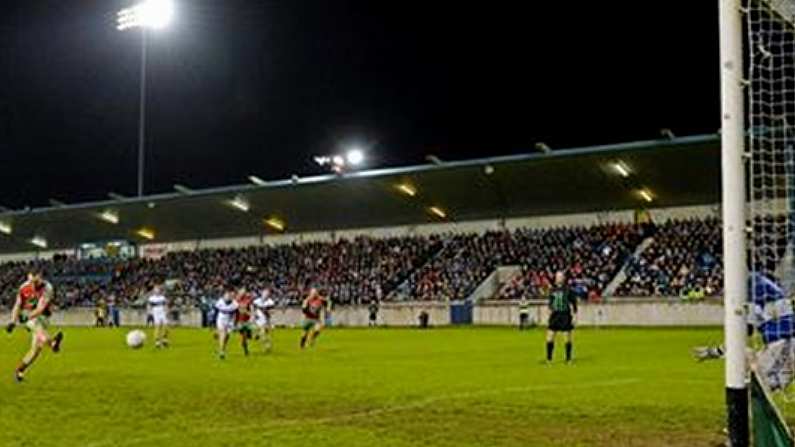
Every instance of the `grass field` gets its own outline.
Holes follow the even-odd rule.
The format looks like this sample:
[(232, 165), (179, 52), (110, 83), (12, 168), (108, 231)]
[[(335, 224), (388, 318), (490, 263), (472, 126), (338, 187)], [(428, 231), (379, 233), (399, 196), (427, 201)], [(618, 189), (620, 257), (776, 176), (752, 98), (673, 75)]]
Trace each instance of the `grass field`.
[(125, 347), (121, 329), (67, 329), (62, 354), (46, 353), (28, 374), (26, 383), (14, 384), (11, 371), (28, 344), (24, 330), (0, 340), (0, 446), (237, 446), (714, 446), (721, 445), (723, 421), (722, 362), (697, 364), (688, 356), (691, 346), (720, 339), (720, 330), (666, 329), (619, 329), (579, 330), (575, 346), (575, 365), (542, 365), (543, 332), (493, 328), (413, 330), (409, 329), (336, 329), (325, 331), (314, 350), (298, 350), (298, 331), (278, 330), (274, 353), (244, 358), (238, 345), (231, 346), (229, 359), (220, 362), (214, 355), (212, 339), (208, 331), (183, 329), (172, 332), (172, 348), (158, 352), (149, 345), (136, 352)]

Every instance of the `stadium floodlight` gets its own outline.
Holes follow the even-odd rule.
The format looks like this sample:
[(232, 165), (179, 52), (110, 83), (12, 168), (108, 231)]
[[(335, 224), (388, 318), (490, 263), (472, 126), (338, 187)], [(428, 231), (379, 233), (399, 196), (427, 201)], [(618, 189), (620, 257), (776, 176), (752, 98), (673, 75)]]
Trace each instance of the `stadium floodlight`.
[(248, 202), (243, 198), (239, 196), (238, 196), (228, 202), (230, 206), (231, 206), (243, 212), (247, 212), (250, 210), (250, 206)]
[(9, 223), (1, 222), (0, 223), (0, 233), (6, 234), (7, 235), (11, 235), (12, 233), (12, 227)]
[(623, 177), (628, 178), (630, 175), (629, 169), (625, 166), (623, 162), (616, 162), (612, 165), (616, 172)]
[(403, 183), (396, 186), (397, 189), (403, 193), (411, 197), (412, 197), (416, 196), (417, 192), (415, 188), (407, 183)]
[(270, 217), (272, 218), (267, 219), (264, 221), (266, 225), (279, 232), (283, 232), (286, 228), (285, 224), (282, 220), (275, 217)]
[(30, 240), (31, 244), (43, 249), (46, 249), (48, 245), (46, 239), (40, 236), (36, 236)]
[(117, 14), (117, 29), (121, 31), (134, 28), (163, 29), (172, 21), (174, 14), (174, 3), (170, 0), (146, 0), (131, 7), (120, 10)]
[(651, 203), (654, 199), (652, 193), (645, 189), (643, 189), (639, 191), (639, 195), (647, 202)]
[(436, 216), (444, 220), (447, 216), (447, 214), (444, 210), (437, 206), (433, 206), (429, 208), (429, 211)]
[(248, 178), (250, 182), (258, 186), (263, 186), (267, 185), (267, 182), (261, 178), (255, 175), (249, 175)]
[(149, 240), (153, 240), (155, 238), (155, 234), (154, 230), (147, 228), (141, 228), (135, 233), (142, 238)]
[(357, 148), (353, 148), (347, 151), (346, 158), (349, 165), (355, 166), (359, 165), (363, 162), (365, 157), (364, 153), (361, 149)]
[(131, 7), (120, 10), (117, 14), (117, 29), (123, 31), (134, 29), (141, 29), (141, 53), (139, 103), (138, 154), (138, 169), (137, 188), (138, 197), (142, 197), (144, 193), (145, 143), (146, 126), (147, 44), (148, 30), (165, 28), (172, 20), (174, 15), (174, 4), (172, 0), (145, 0)]
[(120, 221), (118, 213), (115, 212), (110, 210), (106, 210), (99, 215), (99, 218), (104, 221), (113, 224), (118, 224)]
[(332, 164), (338, 167), (341, 167), (345, 166), (345, 159), (340, 155), (336, 155), (331, 158)]

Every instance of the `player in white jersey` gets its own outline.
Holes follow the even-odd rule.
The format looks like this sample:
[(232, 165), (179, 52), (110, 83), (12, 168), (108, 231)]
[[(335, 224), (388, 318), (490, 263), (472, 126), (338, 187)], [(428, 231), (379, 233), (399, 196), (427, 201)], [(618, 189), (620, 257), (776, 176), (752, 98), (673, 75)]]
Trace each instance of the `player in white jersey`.
[(152, 293), (147, 300), (147, 310), (152, 315), (153, 319), (155, 346), (156, 348), (167, 347), (169, 343), (168, 338), (167, 303), (167, 299), (160, 286), (155, 286)]
[(221, 360), (225, 359), (227, 343), (230, 335), (235, 329), (235, 320), (238, 309), (238, 305), (235, 299), (235, 291), (233, 289), (225, 291), (223, 298), (219, 298), (215, 304), (215, 308), (217, 313), (216, 322), (217, 336), (219, 347), (218, 355)]
[(257, 327), (257, 337), (262, 341), (265, 352), (269, 352), (272, 348), (272, 330), (271, 311), (275, 306), (275, 302), (270, 296), (270, 289), (264, 289), (259, 297), (253, 301), (253, 305), (255, 312), (255, 323)]

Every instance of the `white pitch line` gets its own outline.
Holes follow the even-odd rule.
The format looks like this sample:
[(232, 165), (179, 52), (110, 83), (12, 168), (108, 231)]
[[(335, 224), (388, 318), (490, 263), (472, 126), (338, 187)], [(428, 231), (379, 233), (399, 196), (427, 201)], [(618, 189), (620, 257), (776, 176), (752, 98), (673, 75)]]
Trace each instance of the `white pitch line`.
[[(366, 418), (383, 414), (398, 412), (425, 407), (440, 401), (465, 399), (509, 393), (569, 389), (586, 389), (627, 385), (640, 382), (639, 378), (629, 378), (585, 383), (539, 385), (464, 392), (432, 397), (401, 405), (390, 406), (340, 415), (321, 418), (306, 418), (282, 419), (268, 423), (259, 422), (246, 425), (234, 425), (226, 427), (205, 427), (190, 431), (190, 435), (216, 434), (254, 430), (258, 430), (265, 434), (267, 429), (277, 429), (274, 431), (294, 426), (321, 425), (359, 418)], [(86, 447), (129, 446), (145, 443), (162, 441), (174, 436), (173, 431), (134, 438), (128, 438), (122, 441), (108, 440), (87, 444)]]

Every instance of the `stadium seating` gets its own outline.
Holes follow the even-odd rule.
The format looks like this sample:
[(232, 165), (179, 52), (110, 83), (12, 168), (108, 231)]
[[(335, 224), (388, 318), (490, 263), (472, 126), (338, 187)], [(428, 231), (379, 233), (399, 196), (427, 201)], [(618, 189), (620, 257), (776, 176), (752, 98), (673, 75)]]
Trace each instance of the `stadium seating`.
[(721, 229), (720, 222), (715, 218), (702, 219), (670, 220), (659, 226), (651, 243), (640, 256), (632, 258), (628, 263), (625, 271), (626, 278), (615, 291), (616, 296), (681, 296), (695, 298), (719, 295), (722, 291), (723, 263)]
[[(567, 270), (570, 283), (581, 298), (598, 299), (624, 265), (626, 278), (614, 289), (615, 296), (710, 296), (720, 294), (722, 289), (721, 229), (717, 218), (668, 221), (658, 227), (623, 224), (610, 224), (539, 229), (527, 228), (479, 233), (384, 238), (360, 237), (329, 242), (310, 242), (285, 245), (172, 252), (160, 259), (111, 260), (107, 259), (79, 260), (63, 256), (45, 261), (7, 263), (0, 266), (0, 306), (9, 306), (25, 274), (34, 263), (43, 268), (51, 280), (57, 284), (59, 306), (92, 306), (99, 298), (112, 299), (123, 306), (141, 303), (143, 294), (153, 283), (167, 281), (171, 294), (190, 304), (216, 299), (224, 285), (234, 284), (252, 289), (270, 287), (281, 305), (293, 305), (299, 303), (309, 285), (324, 288), (338, 304), (364, 303), (373, 300), (458, 300), (467, 298), (479, 284), (500, 266), (519, 266), (520, 272), (503, 284), (493, 298), (506, 300), (544, 297), (556, 270)], [(640, 243), (652, 235), (641, 254), (633, 255)]]

